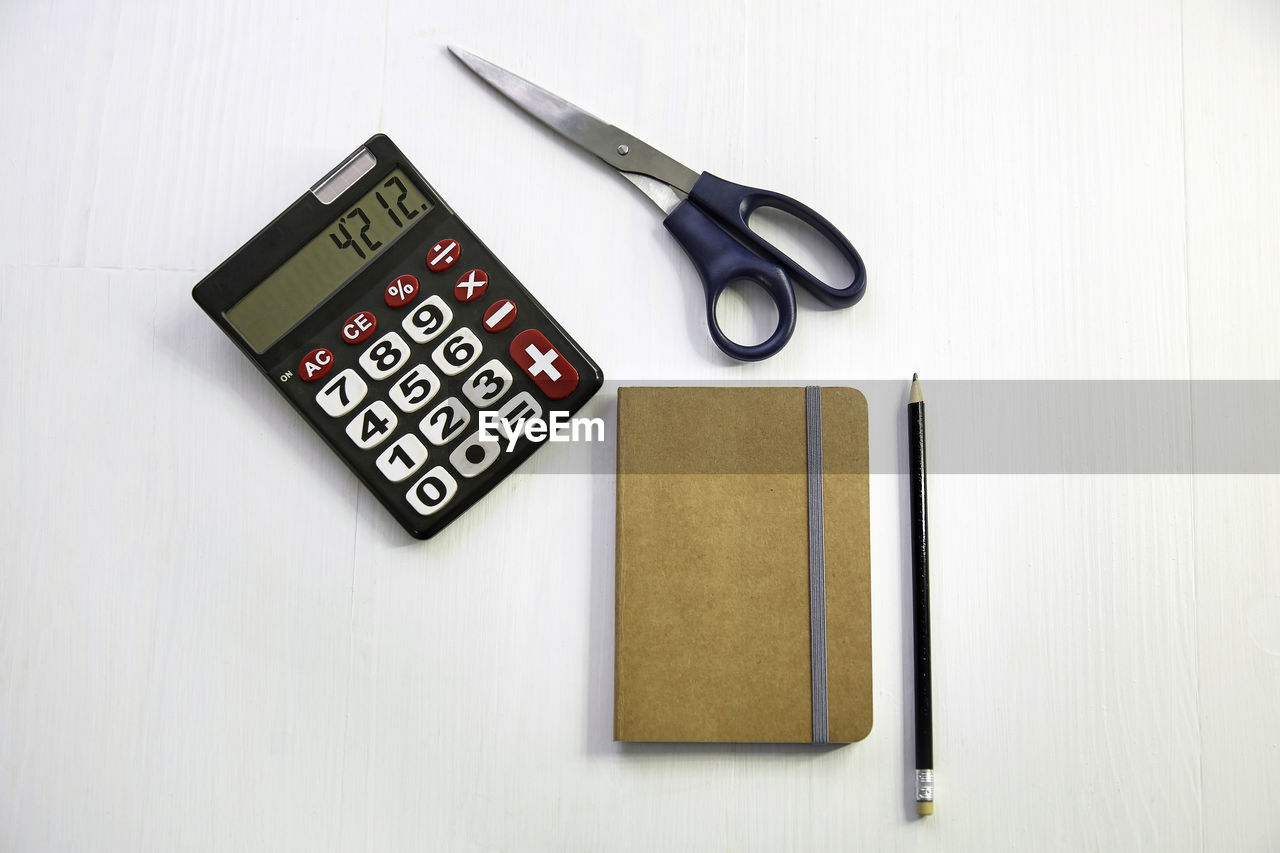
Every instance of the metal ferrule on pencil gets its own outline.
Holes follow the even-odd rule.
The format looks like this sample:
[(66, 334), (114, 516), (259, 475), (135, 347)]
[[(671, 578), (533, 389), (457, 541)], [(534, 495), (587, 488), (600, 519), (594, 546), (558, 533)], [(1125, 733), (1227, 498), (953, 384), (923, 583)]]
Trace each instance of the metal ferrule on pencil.
[(930, 769), (916, 769), (916, 802), (933, 802), (933, 771)]

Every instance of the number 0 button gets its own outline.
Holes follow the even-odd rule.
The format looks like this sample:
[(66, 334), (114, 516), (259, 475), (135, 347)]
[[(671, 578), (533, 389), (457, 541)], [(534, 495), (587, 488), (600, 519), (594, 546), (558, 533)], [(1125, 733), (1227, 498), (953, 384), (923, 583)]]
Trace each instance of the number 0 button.
[(418, 470), (427, 459), (428, 450), (414, 434), (408, 434), (401, 437), (378, 456), (376, 464), (381, 473), (391, 482), (401, 482)]
[(432, 358), (441, 371), (450, 376), (458, 374), (474, 363), (481, 353), (482, 345), (475, 333), (468, 328), (463, 327), (458, 329), (433, 351)]
[(346, 433), (360, 449), (369, 449), (382, 443), (397, 427), (397, 417), (384, 400), (376, 400), (358, 414), (346, 427)]
[(368, 387), (366, 383), (354, 369), (348, 368), (343, 370), (326, 384), (316, 396), (317, 402), (326, 413), (332, 417), (338, 417), (346, 414), (355, 408), (365, 397)]
[(374, 380), (381, 380), (391, 375), (404, 365), (409, 355), (409, 347), (397, 332), (390, 332), (381, 337), (360, 356), (359, 363)]
[(430, 515), (441, 509), (456, 494), (458, 486), (457, 481), (443, 466), (435, 466), (411, 488), (405, 497), (420, 515)]

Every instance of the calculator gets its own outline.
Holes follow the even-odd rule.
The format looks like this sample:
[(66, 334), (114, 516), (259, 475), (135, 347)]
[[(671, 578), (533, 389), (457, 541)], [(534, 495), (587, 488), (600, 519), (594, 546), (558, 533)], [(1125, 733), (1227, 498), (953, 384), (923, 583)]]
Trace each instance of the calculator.
[(603, 384), (600, 368), (448, 206), (385, 134), (370, 139), (192, 289), (193, 297), (411, 535), (429, 539), (484, 496), (546, 441), (551, 430), (531, 428), (573, 415)]

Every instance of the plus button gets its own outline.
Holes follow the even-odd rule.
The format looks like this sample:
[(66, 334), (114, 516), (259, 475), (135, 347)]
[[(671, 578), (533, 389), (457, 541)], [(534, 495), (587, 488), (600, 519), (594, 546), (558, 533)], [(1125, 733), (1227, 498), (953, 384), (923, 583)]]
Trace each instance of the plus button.
[(579, 374), (565, 356), (552, 346), (543, 333), (535, 329), (526, 329), (515, 336), (509, 347), (509, 353), (512, 359), (535, 384), (548, 399), (559, 400), (569, 396), (579, 385)]
[(544, 375), (554, 382), (560, 379), (561, 374), (554, 366), (555, 360), (560, 356), (553, 348), (545, 352), (540, 352), (535, 344), (529, 344), (525, 349), (526, 354), (532, 359), (532, 364), (526, 369), (530, 376), (535, 378), (540, 375)]

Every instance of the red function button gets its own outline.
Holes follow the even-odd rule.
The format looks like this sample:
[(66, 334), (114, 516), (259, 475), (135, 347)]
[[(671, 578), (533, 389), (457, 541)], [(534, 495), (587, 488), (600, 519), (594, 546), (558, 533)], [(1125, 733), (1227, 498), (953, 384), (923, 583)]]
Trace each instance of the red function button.
[(362, 311), (348, 318), (341, 328), (341, 337), (348, 344), (358, 344), (369, 338), (375, 331), (377, 324), (376, 318), (371, 312)]
[(334, 363), (333, 353), (329, 349), (321, 347), (313, 350), (303, 357), (299, 365), (299, 374), (303, 381), (312, 382), (317, 381), (327, 375)]
[(510, 356), (549, 399), (556, 400), (563, 399), (573, 392), (579, 381), (578, 372), (550, 343), (542, 333), (535, 329), (528, 329), (516, 335), (509, 347)]
[(454, 289), (455, 298), (461, 302), (469, 302), (479, 298), (486, 292), (489, 281), (487, 273), (481, 269), (472, 269), (461, 276), (456, 283)]
[(435, 244), (429, 252), (426, 261), (428, 268), (435, 272), (440, 272), (448, 269), (453, 266), (461, 255), (461, 248), (457, 241), (451, 238), (446, 238)]
[(503, 299), (490, 306), (483, 315), (483, 327), (485, 331), (493, 333), (499, 332), (509, 327), (517, 316), (517, 309), (514, 303), (508, 299)]
[(396, 308), (402, 307), (414, 299), (419, 291), (419, 282), (415, 276), (406, 274), (398, 277), (387, 286), (384, 293), (384, 300), (389, 307)]

